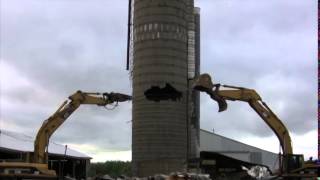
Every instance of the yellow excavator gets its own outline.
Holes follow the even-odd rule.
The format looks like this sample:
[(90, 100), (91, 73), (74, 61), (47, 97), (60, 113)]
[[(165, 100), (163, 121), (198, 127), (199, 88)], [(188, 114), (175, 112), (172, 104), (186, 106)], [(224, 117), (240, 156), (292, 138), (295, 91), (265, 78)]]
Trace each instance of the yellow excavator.
[(12, 178), (19, 179), (21, 178), (26, 179), (30, 178), (35, 179), (57, 179), (56, 171), (48, 169), (48, 148), (49, 140), (52, 135), (61, 125), (80, 105), (84, 104), (91, 105), (106, 106), (115, 103), (115, 107), (119, 102), (129, 101), (133, 98), (129, 95), (117, 93), (91, 93), (78, 91), (70, 96), (68, 100), (64, 101), (62, 105), (58, 109), (55, 113), (46, 120), (43, 123), (37, 134), (36, 139), (34, 143), (34, 153), (31, 162), (0, 162), (0, 179), (7, 179)]
[[(205, 92), (214, 100), (218, 103), (219, 108), (219, 112), (225, 111), (227, 108), (227, 104), (226, 100), (235, 101), (240, 101), (247, 102), (257, 113), (272, 130), (276, 135), (280, 142), (281, 148), (283, 153), (279, 159), (279, 169), (278, 176), (291, 179), (296, 178), (312, 178), (317, 177), (316, 171), (320, 166), (313, 163), (304, 163), (304, 159), (303, 155), (299, 154), (293, 154), (290, 135), (286, 127), (278, 117), (273, 112), (261, 98), (258, 93), (254, 90), (241, 87), (229, 86), (230, 85), (213, 84), (210, 75), (206, 74), (201, 74), (195, 81), (193, 87), (196, 90), (200, 91)], [(219, 89), (222, 87), (223, 89)]]

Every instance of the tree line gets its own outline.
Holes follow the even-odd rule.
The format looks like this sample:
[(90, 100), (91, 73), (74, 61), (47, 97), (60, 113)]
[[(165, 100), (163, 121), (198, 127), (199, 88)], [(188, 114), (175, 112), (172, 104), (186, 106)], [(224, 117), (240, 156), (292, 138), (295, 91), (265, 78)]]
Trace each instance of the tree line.
[(129, 161), (107, 161), (103, 163), (100, 162), (96, 163), (90, 163), (89, 168), (88, 176), (91, 177), (95, 176), (99, 176), (107, 174), (113, 178), (121, 176), (122, 175), (131, 177), (130, 176), (132, 175), (131, 170), (131, 162)]

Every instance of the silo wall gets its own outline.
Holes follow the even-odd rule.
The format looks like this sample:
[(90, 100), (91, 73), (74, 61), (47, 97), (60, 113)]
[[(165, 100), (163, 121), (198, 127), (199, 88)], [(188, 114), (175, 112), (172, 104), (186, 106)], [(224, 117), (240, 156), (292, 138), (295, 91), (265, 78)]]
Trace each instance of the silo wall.
[[(133, 27), (133, 77), (133, 110), (132, 151), (133, 175), (141, 177), (161, 173), (168, 173), (176, 171), (184, 171), (186, 167), (188, 152), (188, 132), (187, 128), (188, 120), (188, 107), (187, 103), (188, 85), (188, 18), (189, 6), (193, 6), (193, 1), (185, 0), (134, 0)], [(182, 97), (179, 101), (165, 100), (158, 102), (151, 101), (146, 99), (144, 92), (153, 86), (163, 87), (168, 83), (182, 93)]]
[[(200, 92), (193, 90), (193, 84), (196, 77), (200, 75), (200, 8), (194, 7), (193, 13), (191, 17), (189, 22), (188, 37), (188, 84), (189, 88), (188, 105), (189, 108), (188, 113), (189, 124), (188, 129), (188, 134), (189, 138), (188, 147), (189, 151), (188, 155), (188, 159), (194, 159), (200, 157), (200, 150), (199, 152), (200, 144), (200, 133), (199, 135), (200, 127)], [(189, 164), (190, 169), (195, 168), (193, 163)]]

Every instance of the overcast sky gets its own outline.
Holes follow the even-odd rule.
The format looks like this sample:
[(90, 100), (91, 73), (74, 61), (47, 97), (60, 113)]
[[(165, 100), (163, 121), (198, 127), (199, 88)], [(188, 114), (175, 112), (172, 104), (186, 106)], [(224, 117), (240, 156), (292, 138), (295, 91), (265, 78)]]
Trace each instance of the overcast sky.
[[(0, 11), (0, 73), (1, 86), (0, 117), (0, 128), (15, 131), (34, 136), (44, 120), (49, 117), (68, 96), (77, 90), (96, 92), (108, 92), (113, 91), (131, 94), (131, 84), (129, 74), (125, 69), (127, 17), (127, 0), (1, 0)], [(312, 0), (305, 1), (295, 0), (195, 0), (197, 6), (201, 7), (201, 73), (208, 72), (213, 76), (215, 82), (255, 89), (291, 131), (294, 153), (303, 153), (308, 157), (317, 155), (317, 2)], [(68, 119), (55, 133), (51, 140), (59, 143), (66, 144), (92, 156), (94, 161), (118, 160), (131, 160), (131, 103), (126, 102), (121, 104), (114, 110), (108, 110), (94, 106), (83, 106)], [(279, 144), (277, 139), (269, 128), (247, 104), (239, 102), (230, 102), (228, 110), (219, 114), (217, 104), (205, 95), (201, 95), (201, 128), (211, 131), (214, 127), (215, 133), (275, 152), (279, 151)]]

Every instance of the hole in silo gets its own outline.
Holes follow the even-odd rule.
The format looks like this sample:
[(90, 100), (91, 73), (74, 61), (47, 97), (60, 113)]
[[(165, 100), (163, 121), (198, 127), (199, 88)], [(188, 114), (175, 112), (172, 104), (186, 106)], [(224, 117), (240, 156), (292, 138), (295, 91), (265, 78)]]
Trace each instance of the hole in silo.
[(145, 97), (149, 100), (158, 102), (162, 100), (169, 100), (176, 101), (181, 99), (182, 97), (182, 92), (179, 91), (174, 88), (173, 86), (168, 83), (166, 83), (166, 86), (162, 88), (161, 88), (158, 86), (151, 86), (151, 88), (147, 89), (144, 93)]

